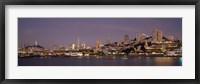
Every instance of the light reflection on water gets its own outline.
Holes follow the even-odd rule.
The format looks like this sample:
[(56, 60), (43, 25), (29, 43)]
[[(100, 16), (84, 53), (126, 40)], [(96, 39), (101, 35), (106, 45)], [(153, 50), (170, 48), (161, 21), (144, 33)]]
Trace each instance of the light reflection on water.
[(182, 66), (182, 57), (144, 57), (134, 56), (125, 58), (123, 57), (111, 57), (113, 56), (107, 57), (98, 57), (93, 56), (89, 57), (40, 57), (22, 58), (18, 58), (18, 65), (21, 66)]

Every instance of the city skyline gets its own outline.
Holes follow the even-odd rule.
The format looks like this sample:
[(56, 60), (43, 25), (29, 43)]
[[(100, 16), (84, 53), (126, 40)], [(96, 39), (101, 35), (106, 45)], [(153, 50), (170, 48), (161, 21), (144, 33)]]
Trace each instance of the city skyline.
[(138, 33), (139, 34), (144, 33), (151, 36), (152, 34), (152, 30), (154, 29), (158, 29), (162, 31), (163, 31), (163, 36), (168, 36), (172, 35), (176, 37), (181, 39), (182, 35), (182, 18), (18, 18), (18, 45), (19, 47), (24, 44), (28, 44), (32, 45), (36, 41), (43, 46), (47, 48), (53, 48), (54, 45), (63, 46), (68, 46), (74, 43), (76, 44), (77, 42), (78, 37), (80, 41), (80, 45), (82, 43), (87, 43), (85, 44), (90, 45), (93, 47), (95, 46), (96, 40), (101, 40), (104, 45), (109, 37), (110, 42), (119, 41), (123, 41), (124, 39), (124, 35), (129, 35), (129, 39), (134, 39)]

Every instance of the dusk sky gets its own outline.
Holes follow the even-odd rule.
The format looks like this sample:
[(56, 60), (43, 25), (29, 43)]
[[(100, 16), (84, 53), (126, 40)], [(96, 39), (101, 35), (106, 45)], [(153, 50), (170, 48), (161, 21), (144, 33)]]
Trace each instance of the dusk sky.
[(94, 46), (97, 39), (102, 40), (103, 45), (106, 41), (106, 37), (109, 36), (111, 41), (111, 42), (123, 40), (124, 39), (124, 35), (128, 34), (130, 39), (134, 39), (136, 35), (137, 34), (144, 33), (149, 35), (152, 36), (152, 33), (153, 29), (158, 29), (162, 31), (165, 37), (166, 36), (173, 35), (176, 37), (181, 38), (182, 36), (182, 18), (18, 18), (18, 46), (20, 47), (24, 44), (26, 44), (33, 45), (35, 41), (37, 41), (39, 45), (40, 45), (46, 48), (53, 48), (54, 45), (60, 46), (61, 45), (66, 47), (73, 43), (77, 43), (77, 38), (79, 37), (81, 43), (83, 42), (92, 46)]

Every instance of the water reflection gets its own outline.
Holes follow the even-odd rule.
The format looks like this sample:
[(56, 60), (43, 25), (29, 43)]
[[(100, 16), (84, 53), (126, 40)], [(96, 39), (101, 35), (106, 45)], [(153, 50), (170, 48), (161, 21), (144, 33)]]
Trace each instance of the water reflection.
[(161, 57), (157, 57), (155, 58), (154, 59), (155, 65), (162, 65), (160, 66), (169, 65), (174, 65), (174, 61), (177, 59), (173, 57), (167, 57), (165, 58)]
[(96, 56), (92, 56), (90, 57), (41, 57), (23, 58), (19, 58), (18, 61), (18, 65), (21, 66), (182, 66), (182, 57), (141, 57), (137, 56), (133, 57), (125, 57), (127, 58), (121, 57), (106, 57)]

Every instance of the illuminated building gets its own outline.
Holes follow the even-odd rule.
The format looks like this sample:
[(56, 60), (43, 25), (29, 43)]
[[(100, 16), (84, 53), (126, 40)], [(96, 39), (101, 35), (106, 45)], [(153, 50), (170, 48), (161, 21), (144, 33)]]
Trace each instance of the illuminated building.
[(141, 34), (137, 34), (136, 37), (136, 42), (140, 42), (145, 40), (147, 36), (147, 35), (143, 33)]
[(163, 32), (157, 29), (154, 29), (153, 32), (153, 36), (152, 34), (153, 39), (153, 43), (161, 43), (163, 39)]
[(38, 45), (37, 41), (35, 41), (35, 45)]
[(127, 43), (128, 43), (129, 39), (129, 36), (128, 35), (124, 35), (124, 42)]
[(109, 44), (110, 44), (110, 37), (107, 37), (106, 39), (106, 43)]
[(75, 44), (71, 44), (73, 45), (71, 47), (73, 51), (75, 48)]
[(82, 43), (82, 48), (85, 49), (86, 49), (86, 44), (84, 43)]
[(86, 46), (86, 49), (91, 49), (91, 46), (87, 45), (89, 46)]
[(145, 41), (145, 46), (144, 44), (145, 49), (148, 49), (149, 47), (146, 39)]
[(174, 36), (171, 35), (166, 38), (170, 40), (170, 41), (174, 41), (175, 37), (174, 39)]
[(101, 40), (97, 40), (96, 43), (96, 49), (99, 49), (100, 48), (102, 44)]

